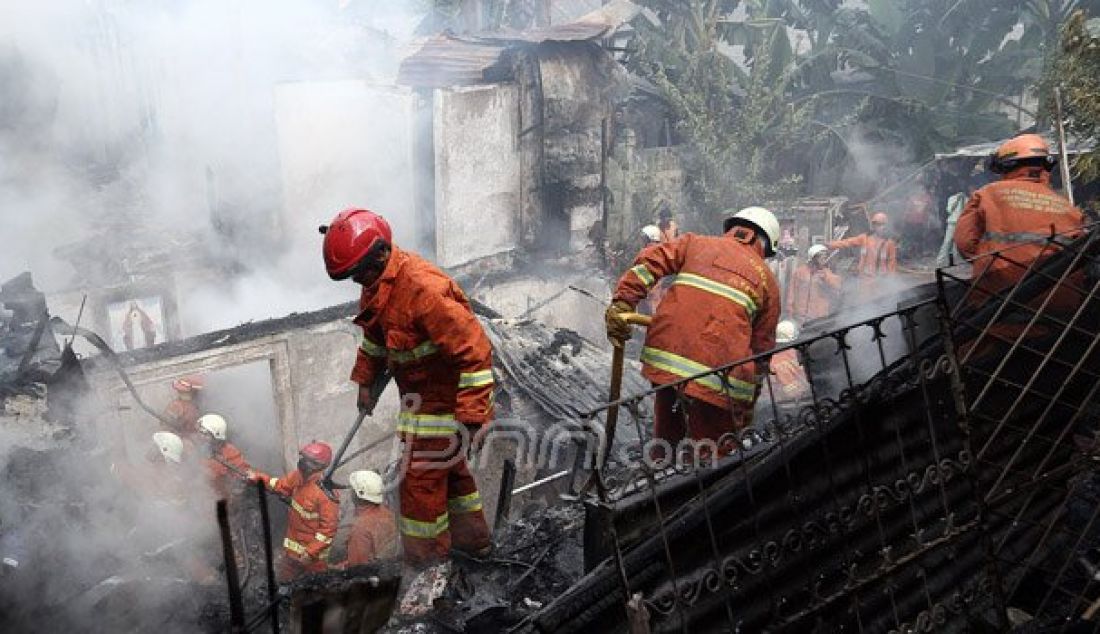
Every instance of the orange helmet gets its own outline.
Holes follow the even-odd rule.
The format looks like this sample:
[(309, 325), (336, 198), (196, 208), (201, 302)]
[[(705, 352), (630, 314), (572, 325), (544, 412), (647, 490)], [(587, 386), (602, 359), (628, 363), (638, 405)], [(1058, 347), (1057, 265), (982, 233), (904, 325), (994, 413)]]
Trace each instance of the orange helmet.
[(888, 224), (888, 218), (886, 214), (882, 212), (877, 212), (871, 216), (870, 222), (873, 224)]
[(987, 165), (990, 172), (1001, 174), (1006, 173), (1024, 165), (1032, 164), (1052, 169), (1055, 163), (1055, 158), (1051, 155), (1048, 143), (1038, 134), (1029, 133), (1016, 136), (1002, 144), (990, 155)]
[(188, 375), (175, 380), (172, 384), (173, 389), (180, 392), (186, 392), (199, 391), (203, 389), (205, 385), (204, 377), (200, 375)]

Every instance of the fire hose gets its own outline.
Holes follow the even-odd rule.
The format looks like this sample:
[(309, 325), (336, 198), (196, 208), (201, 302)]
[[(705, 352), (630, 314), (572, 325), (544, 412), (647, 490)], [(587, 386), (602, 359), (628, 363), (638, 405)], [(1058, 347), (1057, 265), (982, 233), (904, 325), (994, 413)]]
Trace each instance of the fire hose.
[(70, 326), (62, 318), (54, 316), (51, 320), (51, 324), (61, 329), (68, 329), (75, 335), (79, 335), (100, 351), (111, 364), (140, 408), (159, 421), (169, 427), (175, 426), (172, 421), (146, 404), (137, 391), (130, 379), (117, 355), (109, 345), (98, 334), (79, 326)]
[[(79, 335), (100, 351), (111, 364), (140, 408), (166, 426), (173, 427), (174, 423), (162, 414), (153, 409), (143, 400), (133, 384), (116, 352), (97, 333), (78, 326), (70, 326), (62, 318), (54, 316), (51, 320), (51, 324), (61, 329), (68, 329), (75, 335)], [(212, 455), (211, 458), (248, 482), (252, 481), (250, 476), (235, 466), (223, 460), (220, 456)], [(289, 505), (289, 500), (271, 490), (267, 491), (285, 504)]]

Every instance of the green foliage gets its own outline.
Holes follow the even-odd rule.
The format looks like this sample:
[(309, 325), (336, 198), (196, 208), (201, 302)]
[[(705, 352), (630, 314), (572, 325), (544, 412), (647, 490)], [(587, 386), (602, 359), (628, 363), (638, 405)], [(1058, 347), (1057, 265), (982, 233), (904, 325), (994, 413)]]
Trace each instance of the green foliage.
[[(1054, 106), (1049, 99), (1055, 86), (1061, 86), (1063, 93), (1063, 105), (1068, 121), (1068, 133), (1078, 139), (1100, 144), (1100, 18), (1088, 19), (1084, 11), (1078, 11), (1066, 22), (1061, 37), (1061, 51), (1053, 63), (1046, 82), (1049, 108)], [(1079, 158), (1075, 166), (1085, 180), (1094, 180), (1100, 177), (1100, 151), (1095, 150)]]
[(1003, 138), (1029, 122), (1020, 95), (1040, 78), (1047, 31), (1067, 5), (1098, 0), (868, 0), (863, 7), (836, 0), (643, 0), (662, 22), (657, 28), (642, 24), (627, 57), (627, 67), (660, 86), (691, 149), (689, 167), (693, 198), (705, 212), (799, 194), (864, 194), (844, 180), (845, 166), (856, 160), (849, 142), (853, 137), (901, 150), (915, 164), (960, 145)]

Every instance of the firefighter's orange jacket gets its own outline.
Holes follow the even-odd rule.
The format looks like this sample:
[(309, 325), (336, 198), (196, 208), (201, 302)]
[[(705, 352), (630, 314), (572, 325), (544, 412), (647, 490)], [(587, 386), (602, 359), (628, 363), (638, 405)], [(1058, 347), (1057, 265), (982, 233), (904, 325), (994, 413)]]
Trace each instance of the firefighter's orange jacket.
[(297, 559), (305, 561), (326, 559), (338, 528), (339, 502), (329, 497), (321, 488), (320, 483), (323, 476), (322, 472), (316, 472), (305, 479), (297, 469), (280, 478), (270, 478), (267, 482), (270, 489), (291, 499), (284, 547), (289, 554)]
[(774, 354), (770, 360), (770, 368), (772, 373), (776, 378), (777, 385), (773, 385), (774, 397), (779, 401), (803, 399), (810, 395), (810, 386), (804, 370), (799, 361), (796, 349), (786, 349)]
[(360, 312), (355, 321), (364, 333), (351, 379), (361, 385), (369, 385), (388, 364), (402, 395), (418, 394), (420, 401), (417, 408), (406, 408), (399, 416), (398, 432), (407, 437), (450, 436), (457, 430), (456, 422), (468, 425), (483, 425), (491, 420), (493, 383), (491, 345), (462, 291), (454, 281), (436, 267), (418, 256), (395, 247), (379, 280), (361, 293)]
[[(974, 279), (984, 273), (982, 284), (992, 292), (1015, 284), (1025, 273), (1029, 264), (1044, 253), (1044, 239), (1050, 237), (1052, 228), (1055, 233), (1071, 232), (1084, 226), (1084, 214), (1049, 186), (1050, 172), (1033, 168), (1021, 168), (1005, 175), (1002, 180), (985, 185), (971, 196), (957, 223), (954, 240), (959, 252), (974, 263)], [(1003, 250), (1003, 258), (988, 255)], [(1045, 252), (1047, 257), (1055, 251), (1048, 246)]]
[(397, 557), (397, 537), (395, 516), (392, 510), (383, 505), (365, 505), (356, 507), (354, 521), (348, 535), (346, 565), (351, 566), (371, 563), (376, 560)]
[[(220, 448), (213, 452), (211, 457), (205, 459), (205, 464), (209, 478), (216, 491), (221, 497), (225, 497), (229, 492), (228, 481), (243, 479), (252, 469), (240, 450), (231, 443), (225, 441)], [(231, 465), (236, 468), (237, 473), (225, 465)]]
[(897, 268), (896, 249), (896, 244), (894, 240), (887, 238), (882, 238), (873, 234), (863, 234), (827, 243), (826, 246), (831, 249), (842, 249), (859, 247), (858, 275), (863, 278), (871, 278), (886, 273), (895, 273)]
[[(736, 227), (721, 237), (686, 234), (673, 242), (657, 245), (640, 253), (633, 266), (618, 281), (613, 299), (635, 306), (661, 278), (671, 277), (671, 283), (647, 331), (642, 357), (644, 376), (655, 384), (664, 385), (771, 349), (775, 342), (775, 330), (781, 310), (781, 297), (776, 279), (762, 258), (761, 247), (751, 243), (752, 233), (743, 228)], [(755, 400), (759, 384), (753, 362), (736, 366), (727, 375), (727, 381), (716, 375), (708, 375), (688, 383), (686, 390), (688, 396), (719, 406), (726, 406), (730, 399), (751, 403)]]
[(841, 287), (841, 278), (830, 270), (825, 268), (815, 270), (812, 265), (807, 263), (796, 269), (789, 282), (786, 298), (786, 313), (789, 317), (804, 321), (830, 316), (833, 298)]
[(175, 398), (166, 408), (164, 414), (166, 418), (175, 422), (175, 426), (170, 430), (182, 436), (189, 436), (198, 432), (198, 421), (200, 414), (197, 406), (193, 400), (179, 398)]

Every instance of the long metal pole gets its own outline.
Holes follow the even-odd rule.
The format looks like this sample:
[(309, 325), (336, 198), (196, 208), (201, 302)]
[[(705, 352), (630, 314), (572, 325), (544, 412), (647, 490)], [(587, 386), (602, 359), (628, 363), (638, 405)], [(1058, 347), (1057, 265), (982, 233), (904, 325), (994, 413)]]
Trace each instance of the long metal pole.
[(1056, 120), (1056, 127), (1059, 145), (1060, 160), (1059, 160), (1064, 192), (1071, 204), (1075, 204), (1066, 142), (1063, 113), (1061, 87), (1055, 87), (1054, 92), (1055, 98)]
[(275, 575), (271, 528), (269, 510), (267, 503), (267, 491), (263, 482), (256, 482), (263, 532), (263, 540), (267, 578), (268, 595), (270, 608), (270, 616), (273, 634), (279, 634), (277, 588)]
[(220, 531), (229, 597), (231, 632), (244, 632), (245, 622), (242, 597), (238, 577), (236, 560), (233, 548), (228, 516), (226, 499), (217, 500), (216, 507), (217, 519)]
[(509, 516), (512, 496), (512, 490), (515, 482), (516, 470), (515, 462), (510, 459), (506, 459), (503, 464), (500, 487), (499, 491), (494, 524), (494, 533), (500, 530), (507, 522)]

